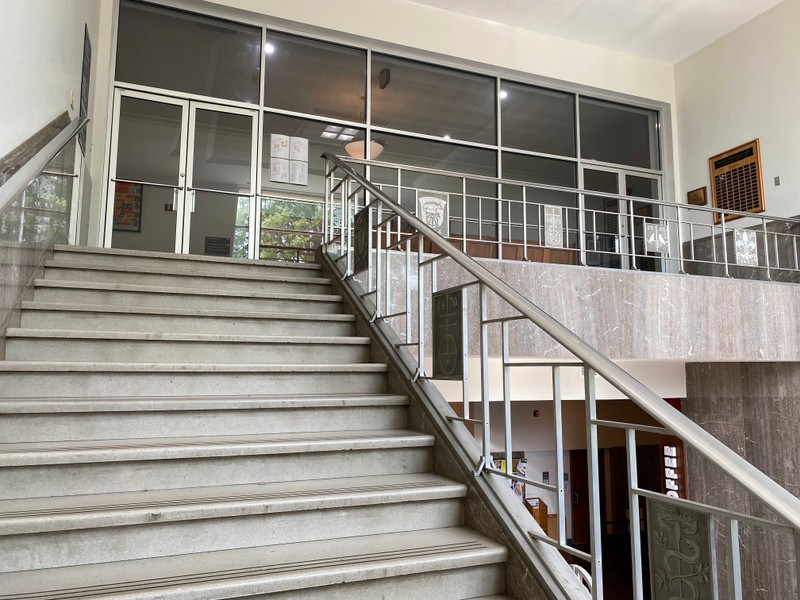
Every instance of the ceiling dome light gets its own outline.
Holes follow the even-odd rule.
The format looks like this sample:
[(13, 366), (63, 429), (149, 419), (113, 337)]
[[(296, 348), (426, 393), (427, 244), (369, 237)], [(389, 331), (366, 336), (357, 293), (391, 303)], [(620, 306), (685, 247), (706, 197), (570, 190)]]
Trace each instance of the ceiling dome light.
[[(366, 158), (365, 150), (366, 146), (364, 138), (358, 137), (344, 144), (344, 150), (351, 158), (362, 159)], [(386, 142), (374, 138), (370, 140), (370, 159), (374, 160), (383, 152), (386, 147)]]

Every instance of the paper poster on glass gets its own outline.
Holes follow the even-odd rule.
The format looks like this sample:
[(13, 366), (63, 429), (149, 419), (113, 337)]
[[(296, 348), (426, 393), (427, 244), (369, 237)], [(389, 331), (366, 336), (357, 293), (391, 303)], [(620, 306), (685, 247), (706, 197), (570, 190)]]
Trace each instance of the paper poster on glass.
[(115, 186), (113, 222), (113, 231), (141, 232), (142, 200), (143, 188), (142, 184), (122, 182), (117, 182)]

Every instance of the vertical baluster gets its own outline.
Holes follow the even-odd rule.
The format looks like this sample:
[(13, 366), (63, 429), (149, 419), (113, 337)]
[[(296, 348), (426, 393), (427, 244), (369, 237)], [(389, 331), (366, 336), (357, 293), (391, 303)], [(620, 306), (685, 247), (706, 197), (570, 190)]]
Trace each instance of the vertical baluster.
[(638, 480), (638, 465), (636, 451), (636, 431), (630, 427), (626, 432), (626, 442), (628, 477), (629, 505), (629, 516), (631, 540), (631, 560), (634, 596), (634, 600), (643, 600), (644, 596), (642, 554), (642, 544), (640, 526), (640, 496), (635, 490), (639, 487)]
[[(405, 273), (405, 288), (406, 292), (405, 309), (405, 341), (410, 344), (412, 337), (412, 303), (411, 280), (411, 236), (408, 236), (405, 241), (405, 262), (406, 266)], [(400, 227), (398, 222), (398, 228)]]
[(467, 235), (467, 220), (466, 216), (467, 210), (467, 201), (466, 182), (466, 178), (462, 178), (462, 241), (461, 248), (462, 252), (467, 253), (467, 247), (466, 243)]
[(764, 250), (765, 254), (764, 258), (766, 269), (766, 279), (771, 281), (770, 255), (769, 251), (769, 247), (768, 232), (766, 224), (766, 219), (761, 218), (762, 226), (762, 231), (764, 238)]
[(481, 327), (481, 394), (483, 418), (483, 447), (484, 461), (487, 466), (492, 462), (491, 452), (490, 419), (490, 405), (488, 371), (489, 371), (489, 348), (487, 316), (487, 297), (485, 284), (481, 283), (479, 286), (479, 295)]
[(739, 531), (739, 525), (738, 520), (731, 519), (729, 523), (729, 557), (730, 561), (729, 570), (729, 574), (733, 600), (743, 600), (742, 587), (740, 546)]
[(586, 251), (585, 212), (584, 194), (580, 193), (578, 196), (578, 237), (579, 259), (581, 265), (586, 266), (587, 262)]
[[(375, 233), (376, 246), (375, 249), (376, 270), (375, 289), (376, 293), (375, 298), (375, 319), (381, 317), (382, 303), (382, 295), (384, 291), (382, 284), (382, 272), (383, 266), (382, 261), (381, 238), (383, 230), (383, 224), (382, 211), (383, 201), (378, 198), (376, 210), (376, 219), (377, 225)], [(372, 231), (369, 235), (372, 236)]]
[(632, 200), (628, 200), (629, 216), (629, 227), (630, 229), (628, 237), (629, 241), (631, 262), (630, 268), (633, 270), (638, 270), (637, 263), (635, 241), (635, 227), (634, 204)]
[(565, 494), (563, 426), (561, 382), (561, 367), (554, 365), (552, 369), (552, 378), (554, 413), (554, 426), (556, 461), (557, 493), (557, 510), (558, 540), (560, 544), (566, 545), (566, 509)]
[(527, 236), (528, 232), (527, 227), (527, 187), (523, 185), (522, 190), (522, 204), (523, 216), (522, 220), (523, 226), (523, 260), (528, 262), (528, 243)]
[(425, 345), (425, 309), (424, 286), (424, 269), (423, 262), (424, 258), (423, 247), (424, 239), (422, 235), (418, 234), (416, 238), (418, 242), (417, 253), (417, 289), (418, 331), (418, 375), (421, 376), (425, 373), (424, 355)]
[(724, 263), (724, 272), (726, 277), (730, 277), (729, 267), (729, 263), (727, 247), (726, 219), (724, 212), (720, 216), (721, 218), (722, 244)]
[(461, 313), (462, 325), (462, 356), (461, 356), (463, 367), (462, 388), (463, 410), (464, 418), (470, 419), (469, 388), (468, 363), (469, 357), (469, 347), (470, 341), (468, 325), (469, 321), (468, 316), (467, 304), (468, 300), (468, 293), (466, 288), (461, 290), (462, 298), (462, 309)]
[(677, 240), (679, 257), (679, 273), (684, 274), (686, 273), (684, 265), (684, 251), (683, 244), (684, 246), (682, 226), (681, 209), (678, 205), (676, 208), (677, 236)]
[(598, 428), (596, 424), (597, 413), (596, 408), (596, 393), (594, 372), (588, 365), (584, 364), (584, 374), (586, 413), (587, 454), (590, 495), (590, 544), (592, 559), (592, 592), (593, 600), (603, 600), (602, 523), (600, 509), (600, 489), (598, 457)]
[(506, 465), (506, 473), (510, 474), (513, 472), (512, 463), (513, 446), (512, 439), (512, 430), (510, 375), (509, 328), (509, 321), (503, 321), (501, 326), (502, 334), (502, 352), (503, 374), (504, 423), (505, 443)]

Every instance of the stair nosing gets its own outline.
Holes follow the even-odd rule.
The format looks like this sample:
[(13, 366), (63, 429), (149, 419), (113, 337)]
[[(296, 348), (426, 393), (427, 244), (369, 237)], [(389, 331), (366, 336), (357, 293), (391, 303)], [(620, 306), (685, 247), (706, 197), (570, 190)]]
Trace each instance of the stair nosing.
[[(412, 531), (414, 542), (407, 532), (340, 539), (326, 545), (324, 556), (317, 542), (309, 542), (126, 561), (112, 564), (128, 573), (147, 572), (150, 578), (118, 577), (113, 581), (109, 563), (51, 569), (37, 582), (40, 591), (19, 594), (18, 590), (32, 574), (28, 573), (10, 574), (5, 587), (15, 595), (0, 595), (0, 600), (62, 600), (82, 598), (108, 598), (110, 594), (123, 594), (127, 598), (145, 598), (148, 591), (155, 599), (190, 600), (202, 589), (208, 598), (234, 597), (281, 592), (404, 576), (504, 563), (508, 556), (508, 549), (464, 527), (427, 530), (423, 535)], [(175, 571), (179, 565), (181, 573), (168, 576), (162, 574)]]
[(371, 373), (386, 373), (389, 367), (383, 363), (298, 364), (202, 363), (136, 363), (41, 361), (0, 361), (0, 372), (76, 372), (81, 373), (92, 372), (137, 373), (142, 372), (187, 373), (247, 372), (260, 373), (303, 373), (326, 372)]
[(240, 259), (228, 257), (214, 257), (202, 255), (120, 249), (64, 245), (54, 245), (54, 256), (61, 252), (75, 254), (89, 254), (97, 256), (119, 256), (131, 258), (149, 258), (202, 263), (211, 264), (230, 265), (275, 268), (322, 271), (322, 266), (318, 263), (301, 263), (247, 259)]
[(191, 520), (212, 519), (392, 504), (403, 502), (419, 502), (462, 498), (466, 496), (466, 485), (435, 475), (423, 473), (398, 476), (359, 477), (325, 480), (236, 485), (120, 493), (106, 493), (56, 498), (37, 498), (0, 501), (0, 536), (156, 524)]
[(363, 431), (310, 432), (295, 434), (242, 435), (238, 436), (188, 436), (173, 438), (152, 438), (109, 440), (86, 440), (43, 442), (0, 443), (0, 467), (31, 467), (49, 465), (68, 465), (115, 462), (130, 462), (265, 455), (278, 455), (307, 453), (429, 447), (434, 445), (434, 436), (409, 430), (386, 429)]
[(335, 396), (315, 394), (288, 396), (192, 396), (190, 400), (185, 397), (159, 397), (49, 398), (0, 399), (0, 414), (26, 414), (124, 412), (165, 412), (206, 410), (210, 411), (260, 409), (274, 409), (278, 410), (308, 408), (337, 408), (379, 406), (406, 406), (410, 403), (407, 396), (396, 394), (379, 394), (356, 394)]
[(343, 322), (355, 322), (356, 316), (349, 314), (287, 313), (283, 313), (275, 311), (252, 311), (197, 308), (133, 306), (105, 305), (93, 305), (58, 302), (22, 301), (21, 310), (60, 312), (100, 313), (134, 315), (192, 317), (225, 318), (269, 320), (291, 320), (300, 321), (305, 320)]
[(64, 269), (86, 271), (96, 271), (114, 273), (127, 273), (149, 275), (159, 275), (179, 277), (190, 277), (216, 279), (225, 279), (235, 281), (274, 283), (291, 283), (324, 286), (332, 285), (332, 279), (323, 277), (266, 275), (241, 274), (237, 275), (220, 272), (195, 272), (179, 269), (171, 269), (139, 266), (128, 268), (107, 264), (95, 264), (85, 265), (77, 262), (48, 260), (44, 263), (45, 269)]
[(10, 328), (5, 331), (7, 339), (83, 340), (101, 341), (111, 343), (121, 341), (154, 342), (218, 343), (293, 345), (364, 346), (370, 344), (370, 338), (363, 336), (311, 336), (307, 337), (291, 336), (236, 335), (170, 332), (150, 332), (60, 329)]
[(245, 290), (207, 290), (200, 288), (161, 286), (148, 286), (133, 284), (127, 284), (40, 279), (34, 280), (34, 289), (51, 288), (76, 289), (82, 291), (100, 291), (149, 294), (161, 294), (165, 296), (193, 296), (235, 298), (242, 298), (303, 301), (310, 302), (318, 302), (341, 303), (343, 299), (342, 295), (260, 292)]

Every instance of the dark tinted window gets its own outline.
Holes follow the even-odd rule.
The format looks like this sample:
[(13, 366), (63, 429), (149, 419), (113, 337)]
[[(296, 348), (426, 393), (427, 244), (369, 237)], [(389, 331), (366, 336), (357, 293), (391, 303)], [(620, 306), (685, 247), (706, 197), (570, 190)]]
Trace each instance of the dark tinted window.
[(125, 82), (250, 103), (259, 103), (261, 32), (258, 28), (179, 11), (123, 0), (120, 7), (116, 68), (116, 79)]

